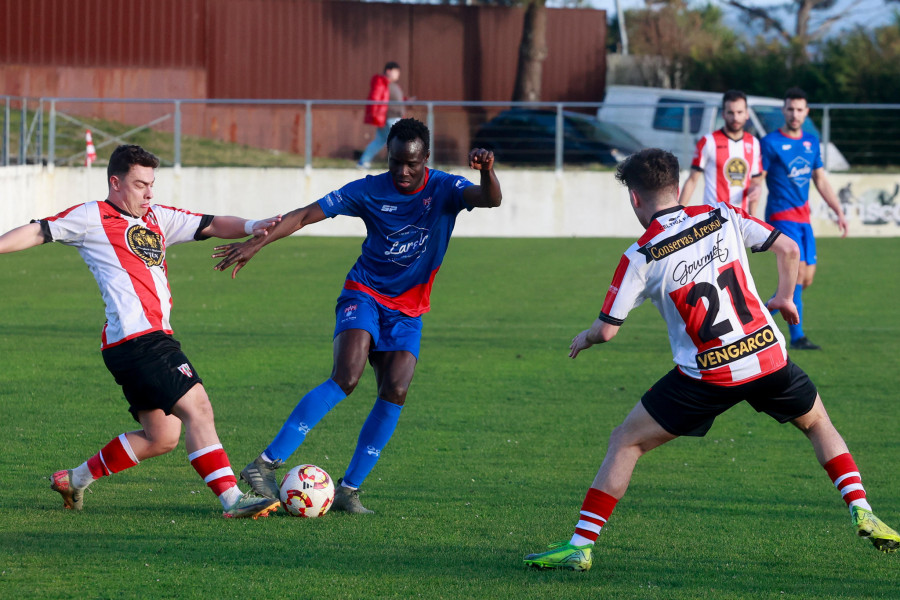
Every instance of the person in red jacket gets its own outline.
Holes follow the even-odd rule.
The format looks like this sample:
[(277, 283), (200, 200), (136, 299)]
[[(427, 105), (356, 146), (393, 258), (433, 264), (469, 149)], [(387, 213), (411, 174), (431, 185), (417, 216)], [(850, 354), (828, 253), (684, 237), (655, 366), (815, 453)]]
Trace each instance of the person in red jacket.
[(364, 150), (356, 167), (365, 170), (371, 167), (371, 161), (380, 150), (386, 147), (387, 139), (391, 126), (403, 117), (403, 106), (396, 103), (402, 102), (405, 98), (403, 91), (397, 82), (400, 77), (400, 67), (398, 63), (391, 61), (385, 64), (383, 74), (376, 74), (372, 76), (370, 93), (367, 99), (371, 101), (388, 101), (384, 104), (366, 104), (364, 122), (377, 128), (373, 139)]

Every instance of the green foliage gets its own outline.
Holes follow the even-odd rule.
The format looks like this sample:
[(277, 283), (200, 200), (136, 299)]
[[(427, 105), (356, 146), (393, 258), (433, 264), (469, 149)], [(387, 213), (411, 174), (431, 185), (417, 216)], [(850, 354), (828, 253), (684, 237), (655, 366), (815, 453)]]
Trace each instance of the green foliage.
[[(570, 535), (584, 494), (603, 456), (608, 434), (651, 383), (672, 367), (663, 321), (649, 304), (634, 311), (613, 343), (567, 359), (570, 338), (594, 320), (627, 239), (455, 239), (433, 290), (434, 311), (426, 315), (421, 359), (398, 430), (363, 489), (365, 504), (378, 512), (371, 518), (332, 514), (311, 522), (277, 515), (258, 521), (223, 521), (218, 504), (187, 462), (183, 447), (93, 485), (80, 515), (64, 511), (47, 478), (52, 471), (78, 465), (115, 435), (135, 427), (118, 388), (103, 366), (98, 350), (102, 308), (94, 281), (75, 251), (56, 244), (2, 257), (0, 320), (0, 474), (0, 593), (9, 598), (480, 598), (611, 598), (660, 600), (742, 598), (894, 598), (898, 556), (882, 556), (854, 537), (846, 508), (801, 434), (741, 405), (720, 417), (706, 438), (677, 440), (641, 458), (631, 488), (599, 540), (593, 571), (582, 574), (527, 571), (521, 556)], [(176, 334), (202, 377), (215, 407), (218, 432), (237, 470), (261, 450), (305, 391), (324, 380), (330, 369), (334, 300), (361, 240), (299, 237), (268, 246), (234, 281), (212, 270), (212, 241), (169, 248)], [(900, 412), (894, 393), (900, 326), (892, 299), (900, 296), (900, 239), (820, 239), (818, 280), (805, 294), (807, 331), (825, 350), (793, 357), (814, 378), (835, 422), (852, 448), (875, 511), (892, 525), (900, 523), (896, 429)], [(335, 477), (342, 475), (375, 394), (372, 373), (368, 371), (356, 392), (327, 415), (292, 459), (322, 465)], [(757, 284), (764, 295), (774, 286), (774, 258), (765, 253), (752, 256)], [(861, 268), (878, 256), (878, 268)]]

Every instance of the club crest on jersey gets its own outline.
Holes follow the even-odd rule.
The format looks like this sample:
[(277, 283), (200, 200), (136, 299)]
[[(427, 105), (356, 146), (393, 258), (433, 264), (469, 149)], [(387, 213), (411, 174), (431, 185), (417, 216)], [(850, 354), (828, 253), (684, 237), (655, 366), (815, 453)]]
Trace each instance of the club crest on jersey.
[(803, 143), (804, 148), (807, 153), (811, 153), (812, 151), (812, 142), (808, 140), (804, 140)]
[(748, 163), (741, 157), (733, 157), (727, 161), (724, 167), (724, 175), (730, 186), (735, 187), (743, 187), (744, 182), (748, 171)]
[(432, 201), (432, 197), (428, 197), (423, 199), (423, 207), (424, 205), (427, 209), (428, 208), (431, 206)]
[(189, 378), (193, 378), (193, 373), (191, 368), (188, 363), (184, 363), (177, 368), (182, 374)]
[(152, 267), (161, 265), (164, 259), (164, 254), (161, 235), (139, 225), (133, 225), (126, 231), (126, 239), (129, 247), (148, 267)]
[(401, 229), (388, 235), (387, 242), (392, 245), (383, 252), (387, 259), (402, 266), (407, 267), (413, 263), (425, 250), (429, 236), (429, 230), (411, 225), (407, 225)]

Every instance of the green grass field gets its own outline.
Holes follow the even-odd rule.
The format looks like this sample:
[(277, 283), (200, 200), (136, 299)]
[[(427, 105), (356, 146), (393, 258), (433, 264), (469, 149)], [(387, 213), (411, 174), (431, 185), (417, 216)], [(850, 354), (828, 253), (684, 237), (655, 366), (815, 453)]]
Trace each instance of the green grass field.
[[(76, 251), (56, 244), (0, 258), (0, 595), (5, 598), (630, 598), (657, 599), (792, 598), (897, 598), (900, 556), (880, 554), (853, 535), (848, 512), (802, 434), (741, 405), (721, 417), (705, 439), (679, 439), (640, 460), (631, 486), (597, 543), (593, 569), (586, 573), (537, 572), (523, 567), (523, 555), (570, 536), (585, 492), (602, 460), (608, 435), (650, 385), (672, 366), (662, 319), (649, 303), (633, 312), (615, 341), (572, 360), (566, 356), (571, 337), (594, 320), (626, 240), (556, 239), (518, 240), (456, 239), (435, 285), (419, 365), (397, 432), (362, 490), (374, 517), (333, 514), (309, 521), (278, 514), (258, 521), (222, 519), (220, 506), (187, 462), (184, 448), (92, 485), (82, 513), (65, 512), (48, 482), (52, 471), (77, 466), (117, 434), (135, 428), (122, 395), (102, 363), (98, 347), (104, 309), (95, 283)], [(216, 411), (218, 431), (237, 471), (266, 446), (300, 397), (330, 373), (334, 299), (362, 240), (295, 237), (265, 249), (234, 281), (212, 270), (212, 241), (168, 249), (176, 335), (204, 380)], [(900, 239), (820, 239), (819, 276), (805, 296), (807, 333), (826, 350), (793, 356), (816, 383), (834, 421), (849, 443), (876, 513), (896, 528), (900, 523), (897, 378), (900, 329)], [(336, 478), (342, 476), (375, 393), (370, 371), (354, 394), (323, 419), (291, 461), (320, 464)], [(774, 286), (774, 256), (753, 256), (757, 284), (765, 297)]]

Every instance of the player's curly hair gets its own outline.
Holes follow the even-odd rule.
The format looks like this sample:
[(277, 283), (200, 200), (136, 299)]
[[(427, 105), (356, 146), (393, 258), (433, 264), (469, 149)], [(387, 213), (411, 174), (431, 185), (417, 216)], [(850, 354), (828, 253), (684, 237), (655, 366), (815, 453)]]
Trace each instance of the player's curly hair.
[(390, 146), (392, 140), (396, 138), (403, 142), (411, 142), (418, 139), (422, 141), (426, 154), (430, 152), (430, 133), (428, 127), (421, 122), (413, 118), (405, 118), (398, 120), (391, 128), (387, 140), (387, 145)]
[(678, 160), (672, 153), (656, 148), (646, 148), (628, 157), (617, 166), (616, 179), (630, 189), (634, 190), (643, 195), (673, 190), (677, 196), (679, 181), (679, 165)]
[(137, 165), (155, 168), (159, 168), (160, 162), (159, 158), (137, 145), (120, 145), (113, 152), (109, 160), (107, 171), (107, 179), (114, 175), (121, 178), (127, 175), (133, 165)]

